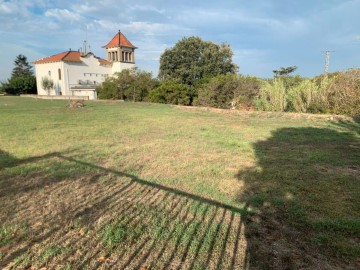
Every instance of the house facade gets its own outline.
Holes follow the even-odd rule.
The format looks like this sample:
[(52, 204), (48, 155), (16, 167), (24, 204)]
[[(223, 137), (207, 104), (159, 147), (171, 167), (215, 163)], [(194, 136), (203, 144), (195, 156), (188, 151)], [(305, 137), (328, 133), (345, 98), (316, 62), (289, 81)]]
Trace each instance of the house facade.
[[(34, 62), (37, 85), (37, 91), (38, 95), (62, 96), (67, 97), (75, 96), (80, 97), (87, 97), (90, 99), (97, 99), (96, 87), (102, 83), (106, 77), (110, 76), (125, 69), (130, 69), (135, 67), (135, 51), (136, 47), (119, 31), (104, 47), (106, 52), (106, 60), (96, 56), (90, 52), (73, 51), (71, 50), (40, 59)], [(52, 89), (44, 89), (43, 84), (44, 78), (50, 80), (53, 84)]]

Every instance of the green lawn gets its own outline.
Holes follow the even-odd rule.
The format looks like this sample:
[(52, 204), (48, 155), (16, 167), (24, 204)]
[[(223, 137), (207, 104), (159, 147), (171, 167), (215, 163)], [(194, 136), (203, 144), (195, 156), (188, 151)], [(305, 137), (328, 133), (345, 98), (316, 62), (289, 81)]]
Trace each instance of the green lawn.
[(70, 109), (67, 101), (50, 101), (16, 97), (0, 97), (0, 269), (39, 269), (43, 267), (50, 269), (309, 269), (356, 269), (360, 264), (360, 125), (351, 119), (301, 114), (217, 111), (155, 104), (119, 102), (86, 102), (86, 108)]

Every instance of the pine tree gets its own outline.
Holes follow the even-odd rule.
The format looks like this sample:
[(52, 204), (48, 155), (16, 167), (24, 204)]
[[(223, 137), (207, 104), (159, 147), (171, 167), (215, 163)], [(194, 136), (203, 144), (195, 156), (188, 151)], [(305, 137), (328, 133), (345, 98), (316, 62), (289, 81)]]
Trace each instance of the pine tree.
[(27, 94), (37, 94), (36, 79), (33, 74), (32, 67), (28, 62), (26, 56), (19, 54), (14, 61), (15, 66), (12, 71), (11, 78), (6, 82), (2, 82), (0, 85), (0, 92), (5, 92), (12, 95)]
[(27, 57), (21, 54), (19, 54), (14, 61), (14, 64), (15, 66), (12, 71), (11, 78), (20, 77), (33, 76), (32, 66), (28, 63), (27, 58)]

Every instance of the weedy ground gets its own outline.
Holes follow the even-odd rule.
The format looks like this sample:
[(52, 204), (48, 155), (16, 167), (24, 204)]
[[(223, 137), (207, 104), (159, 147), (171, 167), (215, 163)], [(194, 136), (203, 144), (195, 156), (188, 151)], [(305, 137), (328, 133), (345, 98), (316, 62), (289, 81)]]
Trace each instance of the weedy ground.
[(360, 265), (360, 124), (351, 119), (297, 114), (224, 111), (177, 107), (157, 104), (117, 102), (86, 102), (84, 108), (68, 108), (67, 101), (50, 101), (16, 97), (0, 97), (0, 268), (11, 269), (174, 269), (357, 269)]

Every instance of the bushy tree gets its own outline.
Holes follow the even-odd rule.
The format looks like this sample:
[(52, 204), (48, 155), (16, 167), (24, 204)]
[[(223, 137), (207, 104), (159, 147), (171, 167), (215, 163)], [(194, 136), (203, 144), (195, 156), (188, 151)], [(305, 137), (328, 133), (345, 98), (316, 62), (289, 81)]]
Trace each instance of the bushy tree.
[(101, 85), (96, 88), (97, 93), (97, 97), (100, 99), (121, 99), (121, 97), (119, 95), (118, 86), (114, 77), (107, 77)]
[(4, 92), (11, 95), (30, 94), (35, 94), (37, 93), (36, 84), (36, 78), (33, 76), (27, 76), (23, 77), (14, 77), (9, 80), (6, 82), (2, 82), (0, 88), (1, 88), (0, 92)]
[(101, 86), (97, 87), (98, 99), (118, 99), (136, 101), (146, 101), (149, 91), (157, 85), (157, 81), (152, 78), (152, 74), (148, 72), (142, 71), (138, 69), (126, 69), (118, 73), (114, 74), (114, 76), (108, 78), (103, 82)]
[(149, 93), (151, 89), (152, 89), (157, 85), (157, 81), (153, 79), (152, 74), (152, 73), (144, 71), (139, 70), (137, 69), (133, 75), (134, 80), (133, 81), (130, 85), (124, 92), (125, 96), (128, 100), (137, 101), (146, 101)]
[(27, 62), (27, 58), (23, 55), (19, 54), (14, 61), (15, 68), (13, 68), (11, 78), (6, 82), (1, 82), (1, 87), (2, 91), (11, 94), (15, 95), (24, 94), (37, 94), (36, 79), (32, 71), (32, 66)]
[(187, 37), (177, 42), (173, 48), (168, 49), (161, 55), (160, 62), (159, 78), (162, 80), (170, 80), (179, 83), (194, 86), (198, 80), (208, 77), (213, 77), (217, 75), (237, 72), (238, 68), (232, 61), (233, 53), (229, 45), (224, 43), (220, 45), (208, 41), (204, 41), (198, 37)]
[(188, 85), (182, 84), (177, 83), (169, 81), (166, 81), (161, 83), (161, 85), (151, 90), (149, 94), (149, 101), (159, 103), (165, 103), (179, 105), (190, 105), (192, 94), (191, 89)]

